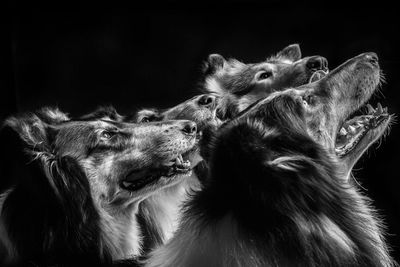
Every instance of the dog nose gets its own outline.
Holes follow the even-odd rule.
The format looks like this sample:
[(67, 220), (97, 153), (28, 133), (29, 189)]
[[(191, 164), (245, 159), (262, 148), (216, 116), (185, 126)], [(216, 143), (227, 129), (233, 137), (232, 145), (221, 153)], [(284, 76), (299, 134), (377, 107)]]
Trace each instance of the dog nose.
[(379, 59), (376, 53), (372, 52), (369, 52), (364, 54), (365, 55), (365, 59), (373, 65), (375, 66), (379, 66)]
[(326, 58), (319, 56), (314, 56), (310, 58), (309, 58), (306, 64), (307, 68), (311, 70), (327, 70), (328, 68), (328, 62)]
[(198, 104), (201, 106), (208, 106), (213, 104), (214, 102), (215, 104), (216, 96), (210, 94), (206, 94), (202, 96), (201, 96), (199, 100), (198, 99)]
[(191, 121), (188, 121), (183, 124), (182, 132), (186, 133), (184, 134), (188, 134), (190, 135), (195, 134), (197, 130), (197, 126), (195, 122)]

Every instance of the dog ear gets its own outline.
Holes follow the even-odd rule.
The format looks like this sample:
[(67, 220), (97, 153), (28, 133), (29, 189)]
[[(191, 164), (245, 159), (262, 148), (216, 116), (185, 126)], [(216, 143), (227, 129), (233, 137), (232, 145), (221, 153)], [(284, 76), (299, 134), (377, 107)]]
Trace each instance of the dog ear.
[(279, 52), (278, 52), (276, 57), (279, 58), (289, 60), (293, 62), (300, 60), (302, 56), (301, 51), (299, 44), (291, 44), (283, 49)]
[(69, 115), (61, 111), (57, 108), (47, 107), (44, 108), (43, 108), (36, 113), (39, 118), (40, 116), (40, 119), (48, 124), (53, 125), (62, 123), (70, 120)]
[(45, 122), (45, 120), (54, 121), (56, 117), (46, 117), (46, 119), (40, 118), (43, 114), (39, 115), (30, 113), (20, 116), (16, 116), (8, 118), (4, 123), (3, 127), (8, 127), (15, 131), (24, 144), (28, 147), (28, 151), (31, 152), (37, 156), (43, 153), (51, 153), (51, 141), (56, 131), (51, 125)]
[(138, 111), (136, 114), (133, 122), (140, 123), (151, 122), (155, 121), (159, 121), (162, 119), (160, 114), (158, 110), (154, 109), (145, 109)]
[(96, 108), (96, 110), (88, 114), (82, 116), (78, 119), (87, 121), (94, 120), (99, 120), (103, 119), (108, 120), (117, 121), (119, 122), (124, 121), (124, 117), (119, 114), (113, 106), (100, 106)]
[(206, 75), (210, 75), (214, 74), (218, 70), (223, 68), (226, 63), (226, 61), (223, 56), (222, 56), (218, 54), (210, 54), (207, 59), (204, 63), (203, 68), (203, 74)]
[(280, 171), (287, 172), (298, 172), (303, 171), (303, 170), (305, 166), (310, 166), (314, 165), (311, 159), (305, 156), (298, 155), (295, 155), (291, 156), (281, 156), (276, 158), (272, 160), (269, 160), (265, 162), (266, 165)]

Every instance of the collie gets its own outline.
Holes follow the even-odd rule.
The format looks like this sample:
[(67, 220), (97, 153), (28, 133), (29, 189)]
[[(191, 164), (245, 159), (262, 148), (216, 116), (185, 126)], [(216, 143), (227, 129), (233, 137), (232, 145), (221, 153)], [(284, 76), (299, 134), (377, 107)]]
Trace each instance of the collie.
[[(353, 150), (367, 138), (367, 142), (378, 139), (386, 130), (391, 120), (391, 115), (381, 108), (360, 117), (348, 118), (355, 111), (365, 104), (378, 86), (380, 79), (380, 70), (376, 53), (365, 53), (349, 60), (320, 80), (298, 88), (276, 93), (253, 104), (231, 121), (225, 124), (217, 131), (211, 130), (203, 133), (202, 155), (210, 166), (209, 177), (203, 187), (187, 204), (179, 229), (170, 242), (152, 252), (146, 266), (361, 266), (395, 266), (388, 252), (380, 222), (367, 197), (363, 195), (346, 178), (346, 174), (339, 165), (338, 157)], [(348, 138), (342, 138), (341, 129), (356, 120), (363, 121), (361, 134), (352, 135)]]
[(0, 205), (0, 254), (5, 256), (0, 260), (2, 265), (17, 265), (28, 262), (40, 265), (70, 264), (74, 265), (99, 264), (126, 258), (133, 258), (140, 254), (142, 240), (136, 217), (139, 203), (143, 200), (159, 190), (178, 183), (191, 173), (190, 163), (182, 158), (182, 154), (192, 149), (196, 140), (196, 123), (189, 121), (172, 121), (160, 123), (137, 124), (117, 122), (110, 120), (71, 120), (63, 113), (55, 109), (44, 109), (35, 113), (28, 113), (12, 117), (6, 121), (2, 130), (5, 136), (16, 141), (17, 146), (11, 148), (20, 152), (15, 159), (19, 166), (9, 166), (8, 174), (14, 178), (15, 185), (1, 196)]
[(302, 57), (299, 44), (292, 44), (283, 49), (275, 55), (270, 57), (264, 61), (258, 63), (246, 64), (234, 59), (225, 60), (225, 58), (218, 54), (210, 54), (204, 65), (203, 71), (204, 79), (202, 86), (206, 91), (216, 93), (222, 96), (218, 110), (218, 116), (223, 119), (233, 118), (237, 113), (243, 110), (251, 104), (256, 101), (267, 96), (276, 91), (281, 91), (287, 88), (296, 87), (318, 79), (325, 75), (328, 71), (328, 62), (325, 58), (320, 56)]

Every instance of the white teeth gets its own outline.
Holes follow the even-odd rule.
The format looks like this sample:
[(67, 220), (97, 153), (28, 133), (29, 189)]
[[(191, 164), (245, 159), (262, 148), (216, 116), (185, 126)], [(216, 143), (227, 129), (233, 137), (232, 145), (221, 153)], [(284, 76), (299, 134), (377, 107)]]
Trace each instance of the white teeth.
[(176, 164), (178, 165), (182, 165), (183, 160), (181, 155), (179, 155), (176, 159)]
[(368, 114), (371, 114), (375, 112), (374, 108), (369, 104), (367, 104), (368, 112)]
[(349, 126), (348, 129), (351, 134), (355, 134), (356, 132), (356, 130), (354, 126)]
[(342, 127), (340, 130), (340, 134), (345, 136), (346, 134), (347, 136), (347, 132), (346, 129)]
[(383, 109), (380, 103), (378, 103), (377, 106), (377, 110), (380, 115), (383, 111)]
[(356, 123), (356, 128), (358, 128), (363, 127), (363, 126), (362, 122), (358, 121)]
[(189, 166), (191, 165), (189, 160), (185, 161), (184, 161), (182, 165), (183, 165), (183, 167), (187, 168), (191, 167)]
[(384, 113), (387, 113), (388, 111), (387, 107), (383, 108)]

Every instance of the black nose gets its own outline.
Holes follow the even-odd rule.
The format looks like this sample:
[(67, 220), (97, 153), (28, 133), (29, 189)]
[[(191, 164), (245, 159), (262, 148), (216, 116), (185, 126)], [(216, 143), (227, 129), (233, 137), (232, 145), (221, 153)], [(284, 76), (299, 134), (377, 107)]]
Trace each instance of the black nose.
[(369, 61), (372, 65), (377, 66), (379, 66), (379, 59), (376, 53), (372, 52), (369, 52), (364, 54), (367, 61)]
[(214, 103), (215, 103), (216, 96), (209, 94), (204, 94), (206, 95), (201, 96), (198, 101), (198, 104), (202, 106), (208, 106), (213, 104)]
[(182, 131), (186, 134), (191, 134), (189, 135), (195, 134), (197, 130), (197, 126), (195, 122), (189, 121), (188, 121), (183, 124), (183, 126)]
[(328, 62), (326, 58), (319, 56), (316, 56), (309, 58), (306, 64), (307, 68), (311, 70), (327, 70), (328, 68)]

